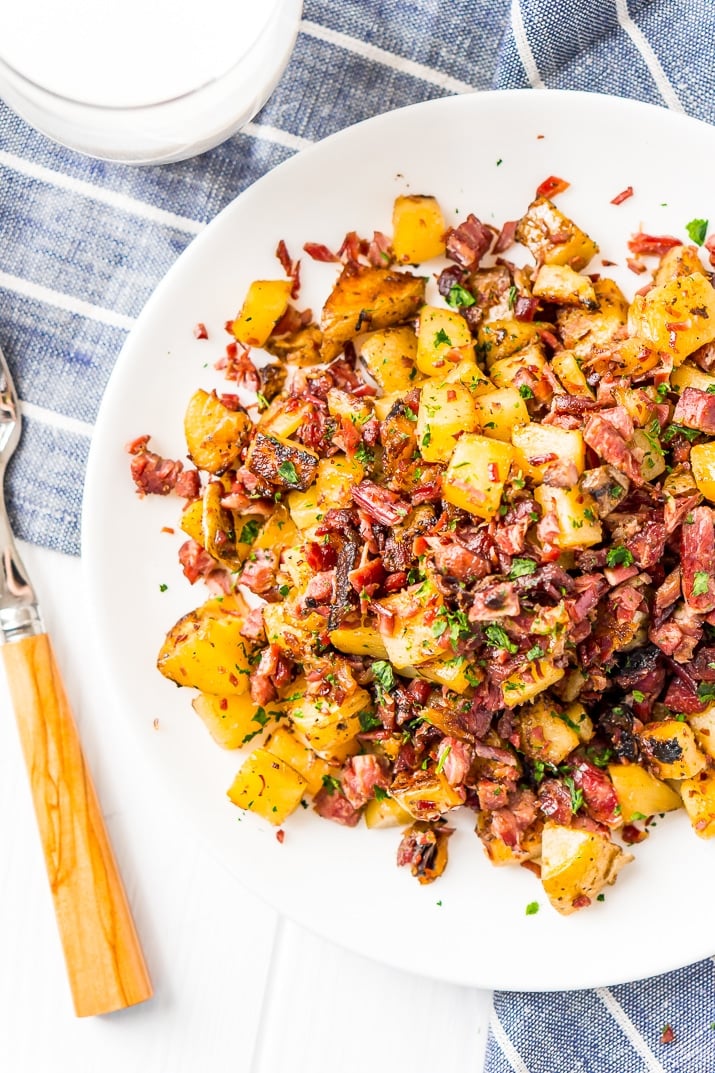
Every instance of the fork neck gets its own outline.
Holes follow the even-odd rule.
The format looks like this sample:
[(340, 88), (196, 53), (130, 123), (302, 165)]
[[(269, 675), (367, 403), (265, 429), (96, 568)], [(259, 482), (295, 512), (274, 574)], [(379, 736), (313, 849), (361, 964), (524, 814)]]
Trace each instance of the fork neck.
[[(4, 505), (0, 498), (0, 644), (22, 639), (24, 637), (45, 632), (37, 604), (37, 599), (17, 549)], [(4, 474), (0, 471), (0, 486)]]

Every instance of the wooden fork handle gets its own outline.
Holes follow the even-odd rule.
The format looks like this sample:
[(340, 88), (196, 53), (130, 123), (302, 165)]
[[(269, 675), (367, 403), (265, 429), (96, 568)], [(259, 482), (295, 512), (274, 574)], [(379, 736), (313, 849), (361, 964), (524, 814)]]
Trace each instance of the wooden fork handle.
[(84, 760), (75, 723), (47, 634), (41, 633), (2, 645), (2, 651), (32, 792), (76, 1013), (79, 1017), (105, 1013), (140, 1003), (152, 996), (152, 987), (89, 771)]

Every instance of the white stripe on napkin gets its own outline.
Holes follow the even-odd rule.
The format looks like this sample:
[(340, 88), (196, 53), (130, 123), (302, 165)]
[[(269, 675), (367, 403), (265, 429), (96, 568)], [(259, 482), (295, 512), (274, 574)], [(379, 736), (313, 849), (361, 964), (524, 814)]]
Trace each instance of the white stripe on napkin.
[(664, 1068), (649, 1048), (647, 1044), (630, 1019), (623, 1008), (608, 988), (596, 988), (595, 993), (607, 1009), (624, 1033), (634, 1048), (645, 1062), (649, 1073), (666, 1073)]
[(627, 33), (638, 50), (647, 66), (666, 105), (673, 110), (684, 114), (685, 110), (672, 84), (669, 80), (658, 58), (644, 34), (632, 19), (628, 10), (627, 0), (616, 0), (616, 10), (619, 23), (623, 29)]
[(77, 314), (91, 320), (129, 331), (134, 325), (134, 318), (93, 304), (22, 278), (0, 271), (0, 286), (30, 299), (46, 303), (74, 314)]
[(529, 1070), (503, 1027), (499, 1018), (493, 1005), (490, 1017), (490, 1026), (492, 1033), (505, 1057), (509, 1063), (514, 1073), (529, 1073)]
[(512, 0), (511, 9), (511, 22), (516, 46), (530, 85), (534, 88), (546, 88), (542, 79), (526, 33), (519, 0)]
[(474, 92), (475, 87), (415, 61), (391, 53), (386, 50), (343, 33), (304, 19), (301, 23), (301, 31), (308, 35), (356, 54), (364, 58), (384, 65), (427, 82), (454, 93)]
[(21, 400), (21, 411), (23, 415), (45, 425), (87, 438), (91, 438), (94, 428), (91, 424)]
[(242, 126), (240, 133), (249, 135), (261, 140), (267, 140), (297, 151), (314, 144), (313, 140), (300, 136), (295, 135), (270, 125), (262, 123), (258, 124), (250, 122)]
[(4, 151), (0, 151), (0, 164), (16, 172), (66, 191), (88, 197), (136, 216), (142, 217), (162, 225), (193, 234), (198, 234), (205, 225), (196, 221), (146, 203), (122, 193), (113, 191), (29, 161)]

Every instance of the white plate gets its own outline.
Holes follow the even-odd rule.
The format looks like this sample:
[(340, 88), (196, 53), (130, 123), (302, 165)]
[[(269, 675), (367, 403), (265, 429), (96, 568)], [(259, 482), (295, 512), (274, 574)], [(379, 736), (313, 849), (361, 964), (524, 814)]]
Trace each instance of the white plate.
[[(624, 268), (628, 235), (642, 229), (683, 236), (692, 217), (715, 219), (709, 161), (715, 154), (715, 132), (704, 124), (635, 102), (577, 93), (512, 90), (437, 100), (378, 117), (332, 137), (282, 165), (240, 196), (193, 242), (150, 300), (120, 357), (105, 396), (94, 435), (87, 477), (83, 533), (87, 588), (108, 680), (121, 710), (183, 815), (193, 817), (197, 832), (236, 876), (282, 912), (322, 935), (372, 958), (451, 982), (496, 988), (546, 990), (602, 985), (653, 975), (711, 954), (715, 944), (700, 914), (689, 910), (715, 883), (715, 846), (695, 837), (683, 815), (665, 817), (606, 895), (605, 901), (565, 919), (550, 908), (535, 877), (522, 868), (494, 868), (486, 861), (467, 814), (450, 842), (450, 863), (443, 878), (425, 888), (394, 863), (399, 831), (347, 830), (301, 810), (287, 821), (283, 845), (265, 823), (238, 813), (224, 796), (239, 760), (215, 746), (190, 708), (191, 695), (163, 679), (154, 668), (156, 655), (168, 627), (204, 599), (204, 588), (185, 584), (174, 554), (180, 538), (161, 531), (178, 520), (178, 499), (137, 499), (123, 445), (138, 434), (151, 433), (155, 450), (170, 457), (184, 456), (182, 421), (186, 402), (195, 388), (226, 384), (211, 368), (228, 340), (222, 325), (236, 313), (250, 280), (280, 275), (273, 251), (282, 237), (295, 257), (308, 239), (336, 248), (348, 229), (390, 231), (392, 199), (400, 192), (435, 193), (451, 222), (471, 212), (494, 225), (521, 215), (539, 183), (553, 173), (572, 183), (558, 204), (601, 243), (601, 253), (620, 267), (609, 270), (630, 294), (643, 282)], [(302, 303), (318, 310), (335, 274), (335, 266), (316, 264), (304, 255)], [(191, 329), (199, 319), (208, 325), (210, 342), (194, 340)], [(616, 208), (609, 201), (631, 184), (636, 195)], [(526, 916), (526, 905), (538, 900), (540, 912)]]

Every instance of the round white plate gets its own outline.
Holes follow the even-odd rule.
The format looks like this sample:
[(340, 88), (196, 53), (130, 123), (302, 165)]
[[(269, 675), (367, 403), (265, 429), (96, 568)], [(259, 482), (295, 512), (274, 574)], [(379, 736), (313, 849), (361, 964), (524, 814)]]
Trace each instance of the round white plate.
[[(277, 168), (232, 203), (187, 249), (146, 306), (114, 369), (95, 430), (87, 475), (83, 535), (87, 590), (108, 681), (122, 718), (128, 721), (181, 814), (237, 877), (287, 916), (351, 949), (401, 968), (462, 984), (511, 989), (550, 990), (602, 985), (659, 973), (711, 954), (715, 944), (701, 915), (691, 909), (715, 883), (715, 845), (696, 838), (683, 814), (662, 819), (602, 902), (565, 919), (551, 909), (536, 877), (520, 867), (495, 869), (486, 860), (467, 813), (449, 843), (450, 861), (444, 877), (424, 887), (394, 863), (400, 831), (347, 830), (301, 809), (285, 823), (285, 842), (279, 845), (273, 828), (231, 806), (225, 795), (240, 758), (215, 746), (191, 708), (191, 693), (164, 680), (154, 667), (167, 628), (205, 598), (205, 589), (184, 582), (175, 554), (181, 537), (161, 530), (178, 522), (180, 500), (135, 496), (124, 445), (139, 434), (151, 433), (153, 448), (168, 457), (185, 456), (182, 422), (187, 399), (199, 387), (232, 390), (212, 367), (228, 342), (223, 323), (236, 313), (251, 279), (281, 277), (274, 251), (281, 237), (295, 258), (307, 240), (337, 248), (347, 230), (390, 232), (392, 200), (401, 192), (436, 194), (450, 223), (473, 213), (495, 226), (522, 214), (540, 182), (554, 173), (572, 184), (557, 203), (601, 244), (601, 256), (618, 264), (608, 268), (630, 295), (644, 282), (625, 268), (628, 236), (639, 229), (687, 237), (684, 225), (693, 218), (715, 218), (715, 203), (708, 163), (715, 154), (715, 132), (710, 127), (651, 106), (597, 95), (543, 91), (506, 91), (442, 99), (386, 114), (335, 135)], [(301, 303), (319, 310), (337, 270), (304, 257)], [(210, 341), (195, 341), (191, 330), (199, 319), (208, 326)], [(636, 194), (617, 207), (610, 200), (631, 184)], [(525, 907), (536, 900), (541, 909), (528, 916)]]

